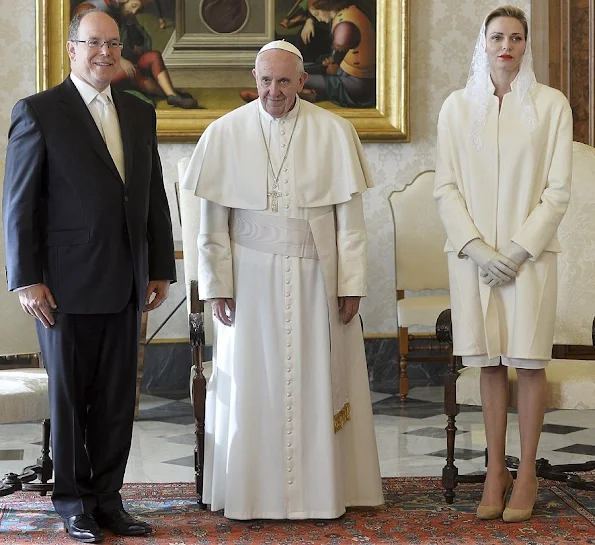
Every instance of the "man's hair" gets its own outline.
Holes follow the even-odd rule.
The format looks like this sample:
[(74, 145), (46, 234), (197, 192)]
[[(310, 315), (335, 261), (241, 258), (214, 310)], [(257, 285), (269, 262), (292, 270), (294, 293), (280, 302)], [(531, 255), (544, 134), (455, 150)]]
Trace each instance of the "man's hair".
[(524, 29), (525, 33), (525, 39), (529, 38), (528, 37), (528, 25), (527, 18), (525, 12), (521, 9), (514, 6), (506, 5), (495, 9), (486, 17), (485, 26), (486, 32), (489, 25), (495, 18), (502, 17), (510, 17), (518, 20), (522, 25)]
[(79, 37), (79, 32), (80, 24), (82, 19), (89, 14), (94, 13), (102, 13), (113, 19), (117, 23), (113, 17), (105, 12), (96, 8), (92, 8), (75, 14), (72, 19), (70, 23), (69, 28), (68, 41), (76, 41)]

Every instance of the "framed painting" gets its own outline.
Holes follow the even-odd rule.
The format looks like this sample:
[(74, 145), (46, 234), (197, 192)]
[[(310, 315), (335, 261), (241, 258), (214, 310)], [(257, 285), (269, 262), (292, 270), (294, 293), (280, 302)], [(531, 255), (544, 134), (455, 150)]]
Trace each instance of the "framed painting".
[(309, 77), (301, 96), (350, 120), (363, 141), (409, 141), (409, 0), (37, 0), (37, 90), (44, 90), (61, 82), (68, 75), (69, 63), (65, 45), (71, 16), (87, 9), (98, 8), (111, 14), (119, 23), (122, 43), (122, 69), (112, 84), (153, 104), (157, 111), (158, 135), (162, 141), (195, 141), (211, 121), (255, 98), (256, 90), (251, 71), (258, 48), (273, 39), (284, 39), (296, 45), (302, 53)]

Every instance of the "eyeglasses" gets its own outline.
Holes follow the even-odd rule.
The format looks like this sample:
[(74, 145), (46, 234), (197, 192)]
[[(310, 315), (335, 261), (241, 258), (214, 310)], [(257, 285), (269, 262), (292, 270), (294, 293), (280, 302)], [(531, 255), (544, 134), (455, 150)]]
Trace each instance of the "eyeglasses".
[(116, 49), (123, 49), (123, 43), (119, 41), (114, 39), (110, 40), (88, 39), (89, 40), (71, 40), (72, 42), (79, 43), (85, 43), (89, 48), (94, 49), (98, 49), (102, 48), (104, 44), (107, 44), (109, 49), (115, 50)]

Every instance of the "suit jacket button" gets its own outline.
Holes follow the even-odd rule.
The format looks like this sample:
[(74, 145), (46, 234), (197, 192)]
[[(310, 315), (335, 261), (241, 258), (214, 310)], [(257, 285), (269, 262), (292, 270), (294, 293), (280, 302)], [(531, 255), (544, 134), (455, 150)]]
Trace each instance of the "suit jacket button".
[(128, 196), (125, 196), (124, 198), (125, 202), (128, 202)]

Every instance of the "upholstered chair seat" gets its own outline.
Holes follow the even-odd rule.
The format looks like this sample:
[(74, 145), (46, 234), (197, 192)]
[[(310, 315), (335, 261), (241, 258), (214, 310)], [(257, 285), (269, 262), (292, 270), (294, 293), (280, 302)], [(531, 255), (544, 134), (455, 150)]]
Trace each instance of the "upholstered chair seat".
[(45, 369), (25, 368), (21, 369), (0, 370), (0, 424), (28, 422), (49, 418), (48, 379)]

